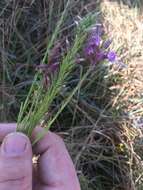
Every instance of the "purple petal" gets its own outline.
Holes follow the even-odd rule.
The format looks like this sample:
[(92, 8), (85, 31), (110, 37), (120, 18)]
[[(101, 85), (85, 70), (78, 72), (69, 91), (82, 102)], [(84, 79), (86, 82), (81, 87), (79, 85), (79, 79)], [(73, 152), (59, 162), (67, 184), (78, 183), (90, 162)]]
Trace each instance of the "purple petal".
[(89, 47), (93, 47), (91, 48), (95, 49), (100, 46), (101, 40), (100, 36), (95, 35), (91, 35), (89, 38), (88, 43), (87, 41), (87, 46)]
[(94, 36), (91, 38), (91, 42), (93, 45), (94, 47), (94, 45), (98, 47), (99, 45), (100, 47), (101, 40), (100, 36)]
[(85, 48), (85, 55), (88, 56), (92, 56), (94, 53), (94, 48), (91, 46), (89, 46)]
[(110, 46), (112, 42), (112, 40), (108, 39), (110, 40), (105, 41), (103, 44), (103, 48), (108, 49)]
[(97, 27), (94, 28), (93, 34), (95, 35), (102, 36), (104, 34), (104, 30), (103, 25), (99, 24), (95, 26)]
[(102, 61), (106, 58), (106, 56), (105, 52), (101, 51), (99, 52), (97, 52), (96, 55), (96, 60), (97, 62)]
[(107, 56), (108, 60), (112, 62), (114, 62), (116, 59), (116, 53), (114, 51), (110, 51)]

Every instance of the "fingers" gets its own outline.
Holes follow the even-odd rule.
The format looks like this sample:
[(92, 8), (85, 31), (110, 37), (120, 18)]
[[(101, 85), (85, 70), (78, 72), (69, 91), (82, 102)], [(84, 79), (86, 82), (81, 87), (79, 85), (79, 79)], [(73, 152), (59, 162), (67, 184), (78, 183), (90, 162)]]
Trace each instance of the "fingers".
[[(64, 143), (61, 138), (53, 133), (49, 132), (48, 132), (43, 139), (38, 142), (34, 148), (34, 152), (38, 155), (39, 154), (41, 155), (38, 163), (39, 178), (40, 176), (41, 183), (37, 185), (38, 189), (42, 190), (46, 190), (48, 186), (48, 190), (67, 190), (65, 189), (72, 190), (80, 190), (80, 188), (78, 180), (73, 164), (64, 144)], [(0, 124), (0, 141), (2, 141), (5, 136), (6, 135), (16, 130), (16, 124)], [(33, 135), (33, 139), (34, 141), (39, 133), (43, 133), (44, 129), (43, 129), (39, 127), (34, 130)], [(40, 187), (38, 187), (38, 185), (40, 185)], [(0, 170), (1, 172), (1, 167)]]
[[(48, 132), (43, 139), (38, 142), (34, 149), (36, 153), (41, 155), (38, 162), (38, 168), (41, 184), (43, 184), (46, 186), (41, 187), (42, 190), (47, 189), (44, 187), (48, 186), (48, 190), (80, 190), (80, 188), (78, 180), (73, 164), (62, 139), (58, 136), (52, 132)], [(34, 132), (33, 137), (35, 139), (37, 134), (41, 133), (45, 129), (40, 128), (36, 128)]]
[[(32, 151), (31, 144), (28, 138), (24, 135), (20, 133), (15, 133), (10, 134), (5, 137), (0, 148), (0, 190), (9, 190), (7, 189), (16, 190), (32, 190)], [(7, 132), (6, 128), (4, 134)]]

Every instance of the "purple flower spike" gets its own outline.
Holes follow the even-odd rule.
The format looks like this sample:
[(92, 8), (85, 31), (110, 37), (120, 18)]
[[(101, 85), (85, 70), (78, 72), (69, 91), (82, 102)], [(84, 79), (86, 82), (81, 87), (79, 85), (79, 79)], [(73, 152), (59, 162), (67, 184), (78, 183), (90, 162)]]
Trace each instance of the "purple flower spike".
[(89, 44), (87, 45), (93, 48), (96, 48), (100, 46), (101, 40), (100, 36), (94, 35), (92, 34), (89, 39), (87, 44)]
[(110, 51), (107, 56), (108, 60), (112, 62), (114, 62), (116, 59), (116, 53), (114, 51)]
[(103, 25), (99, 24), (100, 25), (96, 25), (96, 27), (95, 31), (94, 31), (96, 35), (102, 36), (104, 33)]
[(104, 49), (108, 49), (110, 46), (112, 42), (112, 40), (108, 39), (110, 40), (108, 40), (103, 43), (103, 47)]
[(95, 36), (91, 38), (93, 46), (94, 46), (94, 45), (98, 47), (99, 45), (100, 47), (101, 40), (100, 36)]
[(85, 52), (86, 56), (92, 56), (94, 53), (94, 48), (91, 46), (89, 46), (85, 48)]

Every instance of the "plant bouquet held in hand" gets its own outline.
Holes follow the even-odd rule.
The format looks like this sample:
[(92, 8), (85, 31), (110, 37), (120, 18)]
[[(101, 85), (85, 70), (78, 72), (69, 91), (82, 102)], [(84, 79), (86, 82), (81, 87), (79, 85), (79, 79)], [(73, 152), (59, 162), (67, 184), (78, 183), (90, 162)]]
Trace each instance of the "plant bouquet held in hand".
[[(26, 99), (21, 105), (18, 117), (17, 124), (17, 131), (24, 132), (30, 139), (34, 128), (38, 125), (44, 125), (45, 132), (50, 128), (59, 115), (70, 101), (79, 88), (90, 73), (92, 69), (91, 67), (84, 73), (79, 82), (69, 94), (62, 102), (60, 108), (52, 115), (48, 115), (48, 119), (46, 119), (47, 114), (51, 108), (53, 102), (59, 95), (65, 85), (67, 80), (71, 73), (77, 65), (76, 62), (76, 58), (77, 54), (81, 51), (84, 45), (88, 32), (95, 22), (96, 15), (92, 14), (88, 15), (79, 22), (74, 30), (74, 38), (71, 46), (65, 54), (60, 57), (63, 57), (58, 60), (57, 54), (60, 44), (54, 46), (55, 42), (58, 41), (58, 33), (60, 30), (66, 14), (68, 9), (68, 4), (63, 13), (51, 38), (49, 42), (43, 59), (41, 64), (39, 65), (34, 78), (33, 82)], [(43, 137), (44, 134), (39, 134), (39, 135), (33, 144), (34, 144)]]
[[(37, 68), (38, 68), (34, 78), (33, 82), (26, 99), (21, 105), (17, 123), (17, 131), (24, 132), (30, 139), (34, 128), (38, 125), (44, 126), (45, 132), (39, 135), (33, 143), (34, 144), (43, 137), (45, 133), (52, 125), (64, 109), (72, 99), (72, 98), (81, 87), (84, 82), (87, 78), (93, 71), (97, 64), (106, 60), (113, 63), (116, 59), (116, 55), (114, 51), (109, 51), (109, 47), (112, 41), (103, 39), (104, 35), (103, 27), (100, 25), (95, 25), (97, 15), (92, 13), (86, 16), (78, 22), (76, 22), (76, 25), (73, 31), (73, 36), (71, 42), (70, 48), (63, 53), (61, 53), (60, 48), (61, 45), (58, 36), (69, 6), (68, 2), (65, 8), (54, 32), (51, 37), (51, 39), (48, 44), (45, 54), (41, 63)], [(66, 86), (67, 81), (68, 81), (73, 70), (79, 66), (80, 66), (78, 58), (82, 51), (83, 55), (82, 61), (83, 60), (90, 63), (82, 73), (78, 82), (67, 94), (63, 99), (60, 105), (56, 111), (50, 115), (52, 105), (55, 100), (62, 92)]]

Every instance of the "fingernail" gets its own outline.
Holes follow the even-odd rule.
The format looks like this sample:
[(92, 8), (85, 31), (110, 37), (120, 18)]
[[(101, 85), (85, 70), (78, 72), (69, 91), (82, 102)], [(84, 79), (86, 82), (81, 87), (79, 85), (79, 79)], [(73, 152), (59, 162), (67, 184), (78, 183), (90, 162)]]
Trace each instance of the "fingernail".
[(25, 151), (27, 143), (27, 140), (25, 136), (19, 133), (15, 133), (8, 135), (4, 140), (2, 147), (5, 154), (10, 155), (8, 156), (19, 155), (21, 154)]

